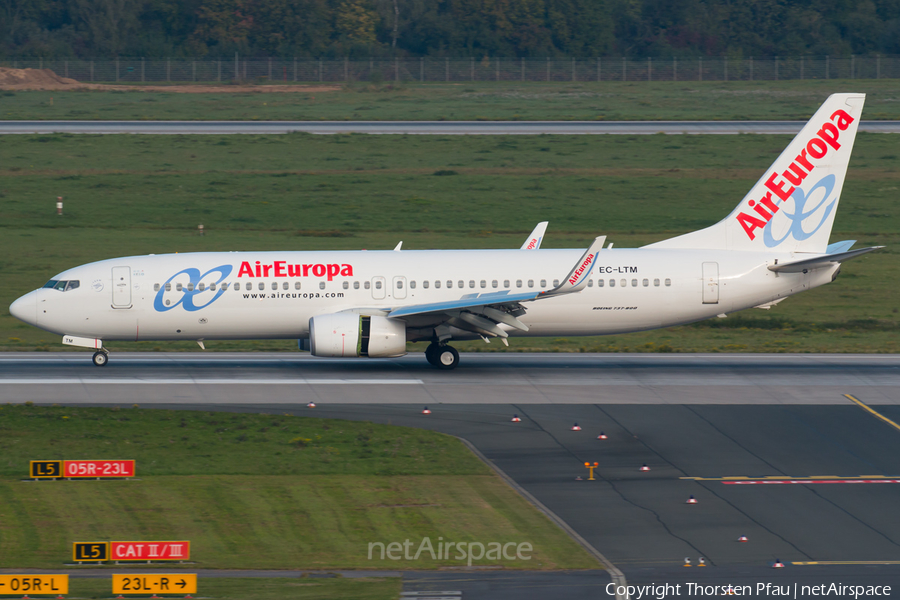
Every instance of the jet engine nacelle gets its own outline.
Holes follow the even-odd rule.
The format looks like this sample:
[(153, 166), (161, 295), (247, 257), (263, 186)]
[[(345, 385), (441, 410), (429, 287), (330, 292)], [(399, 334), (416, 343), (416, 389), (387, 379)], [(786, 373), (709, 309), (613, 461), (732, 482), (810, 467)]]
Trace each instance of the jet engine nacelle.
[(335, 313), (312, 317), (309, 322), (310, 335), (309, 340), (311, 354), (316, 356), (337, 357), (355, 357), (364, 356), (382, 358), (406, 355), (406, 329), (405, 322), (380, 316), (369, 316), (352, 313)]

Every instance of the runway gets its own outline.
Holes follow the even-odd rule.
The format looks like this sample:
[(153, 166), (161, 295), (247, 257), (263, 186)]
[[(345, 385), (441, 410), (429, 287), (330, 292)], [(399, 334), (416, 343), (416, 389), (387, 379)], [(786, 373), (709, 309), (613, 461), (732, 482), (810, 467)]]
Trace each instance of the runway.
[[(528, 121), (255, 121), (0, 121), (0, 134), (41, 134), (64, 133), (99, 134), (282, 134), (294, 132), (303, 132), (315, 134), (351, 134), (480, 135), (604, 134), (627, 135), (680, 134), (718, 134), (731, 135), (747, 133), (766, 134), (797, 134), (805, 123), (801, 121)], [(859, 128), (860, 132), (887, 133), (900, 133), (900, 121), (861, 121)]]
[[(300, 354), (114, 354), (107, 368), (91, 366), (88, 353), (0, 355), (0, 401), (95, 405), (273, 413), (372, 421), (436, 430), (464, 438), (523, 489), (550, 510), (623, 572), (629, 584), (667, 583), (817, 585), (825, 583), (900, 585), (900, 482), (900, 355), (780, 355), (466, 354), (455, 372), (434, 371), (418, 354), (390, 361), (319, 360)], [(404, 573), (404, 590), (463, 590), (465, 598), (605, 598), (608, 574), (497, 573)], [(584, 462), (598, 462), (594, 481), (588, 481)], [(685, 557), (695, 565), (703, 556), (709, 567), (684, 569)], [(779, 559), (786, 569), (772, 572), (770, 564)]]
[(473, 403), (560, 404), (780, 404), (849, 405), (843, 394), (854, 394), (870, 405), (900, 404), (900, 355), (733, 354), (567, 354), (471, 353), (463, 355), (459, 369), (444, 372), (428, 365), (420, 353), (396, 359), (322, 359), (299, 353), (112, 353), (108, 366), (99, 368), (90, 364), (90, 352), (0, 354), (0, 402), (20, 402), (25, 392), (34, 402), (53, 402), (64, 396), (70, 402), (120, 403), (125, 396), (135, 403), (154, 403), (163, 395), (172, 401), (196, 404), (328, 402), (332, 404), (469, 404)]

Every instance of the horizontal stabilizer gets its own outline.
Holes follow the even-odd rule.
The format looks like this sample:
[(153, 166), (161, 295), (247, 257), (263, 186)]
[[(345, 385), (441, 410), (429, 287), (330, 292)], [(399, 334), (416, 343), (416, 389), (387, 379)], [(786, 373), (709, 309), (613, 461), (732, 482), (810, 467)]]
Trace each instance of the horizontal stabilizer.
[(842, 262), (884, 247), (882, 246), (864, 248), (846, 252), (816, 256), (817, 257), (788, 262), (782, 262), (767, 266), (770, 271), (785, 273), (791, 273), (804, 272), (815, 269), (829, 267)]

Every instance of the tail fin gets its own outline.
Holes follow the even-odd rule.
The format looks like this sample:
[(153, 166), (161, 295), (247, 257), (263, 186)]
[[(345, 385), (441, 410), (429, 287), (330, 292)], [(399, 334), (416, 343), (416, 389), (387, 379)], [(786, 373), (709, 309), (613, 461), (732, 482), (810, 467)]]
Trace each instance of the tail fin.
[(650, 245), (655, 248), (696, 248), (824, 253), (827, 246), (866, 95), (843, 93), (830, 96), (728, 217), (711, 227)]

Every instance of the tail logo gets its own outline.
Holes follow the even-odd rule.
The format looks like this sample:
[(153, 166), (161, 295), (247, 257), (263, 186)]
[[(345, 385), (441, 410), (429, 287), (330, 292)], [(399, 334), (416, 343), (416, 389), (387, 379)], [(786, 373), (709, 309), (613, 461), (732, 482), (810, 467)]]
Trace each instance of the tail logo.
[[(815, 234), (829, 218), (837, 201), (831, 198), (836, 179), (832, 173), (819, 180), (806, 194), (801, 188), (795, 189), (790, 197), (793, 201), (794, 212), (781, 211), (782, 219), (771, 219), (763, 229), (763, 239), (766, 246), (774, 249), (791, 236), (798, 241), (806, 240)], [(776, 239), (773, 233), (773, 222), (787, 220), (791, 223), (780, 239)], [(812, 208), (806, 211), (806, 204), (819, 188), (823, 190), (820, 201)], [(822, 213), (818, 223), (811, 231), (804, 230), (804, 223), (818, 213)]]
[(831, 115), (830, 120), (825, 122), (790, 164), (782, 173), (772, 172), (765, 181), (766, 193), (759, 201), (751, 199), (747, 204), (747, 210), (739, 212), (736, 219), (752, 242), (756, 236), (755, 229), (763, 228), (765, 245), (771, 248), (781, 243), (789, 234), (776, 242), (771, 232), (771, 220), (789, 198), (794, 198), (795, 213), (786, 215), (792, 222), (789, 232), (799, 241), (807, 238), (814, 234), (825, 221), (833, 208), (834, 200), (827, 208), (821, 222), (812, 232), (806, 233), (801, 225), (803, 221), (821, 207), (825, 200), (809, 212), (804, 212), (803, 207), (814, 190), (820, 187), (827, 187), (826, 200), (835, 184), (834, 175), (827, 176), (821, 180), (806, 194), (798, 187), (815, 168), (810, 159), (818, 161), (826, 156), (832, 149), (836, 151), (842, 147), (839, 141), (840, 132), (846, 130), (855, 119), (843, 110), (837, 110)]

